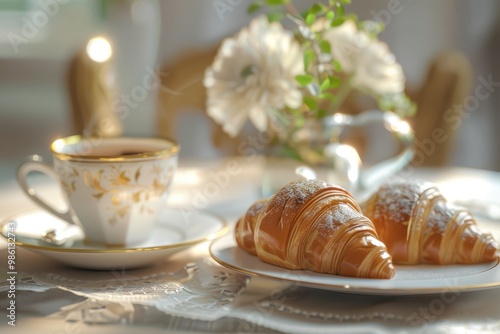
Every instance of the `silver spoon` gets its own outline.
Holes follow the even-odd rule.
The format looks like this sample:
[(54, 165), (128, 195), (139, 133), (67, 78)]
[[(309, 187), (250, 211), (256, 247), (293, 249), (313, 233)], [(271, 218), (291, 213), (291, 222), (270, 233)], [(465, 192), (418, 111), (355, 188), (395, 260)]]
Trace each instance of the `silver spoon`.
[[(43, 242), (52, 245), (57, 246), (61, 246), (70, 247), (75, 241), (83, 239), (83, 232), (80, 227), (75, 225), (57, 229), (49, 229), (42, 233), (37, 232), (24, 229), (22, 230), (16, 230), (16, 234), (21, 237)], [(1, 233), (5, 236), (4, 232)]]
[(48, 230), (45, 234), (41, 236), (44, 241), (51, 244), (59, 246), (64, 245), (70, 246), (74, 241), (82, 238), (82, 230), (78, 226), (72, 225), (64, 229), (60, 229), (58, 230), (54, 229)]

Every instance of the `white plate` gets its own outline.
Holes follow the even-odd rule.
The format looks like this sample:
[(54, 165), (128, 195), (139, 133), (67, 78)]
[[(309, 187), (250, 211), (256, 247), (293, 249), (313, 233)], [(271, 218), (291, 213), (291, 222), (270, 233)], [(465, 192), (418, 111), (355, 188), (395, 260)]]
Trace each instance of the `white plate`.
[[(400, 295), (441, 294), (486, 289), (500, 286), (500, 266), (498, 260), (491, 263), (471, 265), (448, 265), (444, 266), (432, 265), (404, 266), (396, 266), (396, 276), (389, 280), (355, 278), (324, 274), (301, 270), (289, 270), (262, 262), (256, 257), (239, 248), (236, 243), (233, 232), (212, 242), (210, 249), (211, 256), (223, 266), (248, 275), (272, 279), (294, 284), (310, 287), (340, 292), (359, 294), (388, 295)], [(497, 238), (500, 233), (500, 227), (493, 224), (488, 228)]]
[[(164, 209), (160, 214), (156, 225), (149, 239), (132, 247), (122, 248), (118, 247), (108, 248), (104, 246), (85, 244), (81, 230), (76, 233), (73, 241), (60, 246), (52, 245), (42, 240), (47, 231), (53, 229), (60, 230), (68, 227), (67, 223), (42, 210), (35, 210), (21, 213), (4, 220), (0, 225), (2, 236), (10, 242), (9, 237), (14, 237), (16, 245), (26, 249), (49, 257), (66, 264), (80, 268), (104, 270), (142, 267), (149, 265), (186, 248), (207, 240), (211, 240), (227, 232), (227, 226), (221, 218), (206, 212), (177, 209)], [(15, 229), (11, 231), (12, 222), (15, 222)]]

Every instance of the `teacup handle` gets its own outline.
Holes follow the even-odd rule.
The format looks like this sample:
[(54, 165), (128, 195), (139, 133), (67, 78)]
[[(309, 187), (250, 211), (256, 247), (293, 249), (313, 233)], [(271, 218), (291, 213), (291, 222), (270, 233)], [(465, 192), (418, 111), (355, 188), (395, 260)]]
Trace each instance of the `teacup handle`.
[(35, 189), (28, 184), (27, 179), (28, 175), (32, 172), (39, 172), (56, 180), (60, 180), (59, 176), (56, 173), (51, 167), (42, 162), (42, 158), (37, 155), (33, 155), (25, 162), (20, 165), (17, 170), (17, 180), (19, 185), (26, 195), (37, 204), (54, 215), (68, 222), (68, 223), (77, 225), (74, 220), (68, 200), (65, 198), (67, 206), (67, 210), (62, 212), (56, 209), (40, 197), (38, 195)]
[(372, 110), (368, 110), (357, 115), (336, 114), (327, 121), (341, 129), (348, 127), (353, 127), (364, 126), (370, 124), (383, 124), (386, 130), (394, 134), (399, 142), (403, 145), (403, 149), (398, 155), (382, 161), (368, 169), (360, 171), (357, 184), (358, 190), (365, 190), (377, 184), (383, 179), (398, 172), (408, 164), (413, 157), (413, 143), (414, 135), (409, 125), (396, 114), (390, 111)]

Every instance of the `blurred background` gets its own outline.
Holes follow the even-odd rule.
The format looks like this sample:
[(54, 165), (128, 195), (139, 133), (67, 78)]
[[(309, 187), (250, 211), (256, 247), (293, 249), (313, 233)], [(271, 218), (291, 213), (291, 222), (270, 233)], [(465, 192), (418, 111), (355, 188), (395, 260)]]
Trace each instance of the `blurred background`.
[[(235, 33), (252, 18), (246, 14), (249, 0), (17, 0), (1, 0), (0, 5), (0, 181), (13, 180), (16, 167), (27, 155), (38, 153), (50, 160), (48, 146), (54, 139), (82, 131), (80, 115), (84, 106), (100, 108), (105, 115), (107, 106), (115, 110), (114, 117), (107, 122), (103, 131), (119, 131), (121, 126), (124, 135), (166, 135), (177, 138), (182, 147), (182, 158), (201, 157), (208, 158), (227, 153), (219, 144), (211, 123), (198, 103), (188, 104), (200, 88), (201, 76), (221, 39)], [(380, 37), (387, 42), (406, 73), (408, 90), (417, 92), (429, 85), (429, 94), (435, 91), (444, 96), (458, 83), (467, 90), (459, 99), (441, 108), (443, 113), (455, 106), (462, 109), (450, 112), (453, 117), (453, 143), (445, 143), (449, 152), (442, 164), (500, 170), (500, 152), (497, 148), (500, 138), (498, 109), (500, 105), (500, 68), (497, 60), (500, 55), (500, 10), (498, 0), (473, 1), (459, 0), (381, 0), (365, 1), (353, 0), (347, 9), (361, 18), (382, 21), (387, 27)], [(81, 60), (90, 39), (96, 36), (104, 37), (109, 41), (112, 53), (98, 66), (93, 67)], [(445, 82), (427, 80), (431, 66), (437, 55), (452, 51), (463, 57), (444, 61), (447, 73), (452, 73)], [(296, 0), (296, 5), (302, 9), (315, 1)], [(96, 72), (101, 90), (93, 91), (94, 83)], [(429, 98), (425, 105), (431, 107), (442, 100), (438, 96), (435, 103)], [(175, 96), (182, 96), (183, 101), (171, 101)], [(187, 65), (189, 69), (186, 73), (180, 68)], [(425, 116), (417, 122), (427, 122)]]

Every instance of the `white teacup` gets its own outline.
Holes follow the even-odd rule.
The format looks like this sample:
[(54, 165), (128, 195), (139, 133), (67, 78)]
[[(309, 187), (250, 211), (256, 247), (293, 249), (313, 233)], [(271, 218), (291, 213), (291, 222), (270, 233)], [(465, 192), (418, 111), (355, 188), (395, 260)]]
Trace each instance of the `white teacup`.
[[(157, 214), (166, 201), (178, 161), (179, 146), (171, 141), (154, 138), (83, 138), (78, 135), (55, 140), (51, 146), (54, 168), (41, 162), (39, 156), (32, 156), (30, 161), (25, 162), (18, 168), (17, 177), (19, 184), (29, 197), (46, 210), (72, 224), (80, 225), (85, 233), (86, 241), (113, 246), (133, 245), (146, 239), (151, 233)], [(36, 191), (27, 184), (28, 173), (40, 172), (59, 180), (68, 203), (68, 210), (64, 212), (57, 210), (37, 195)]]

